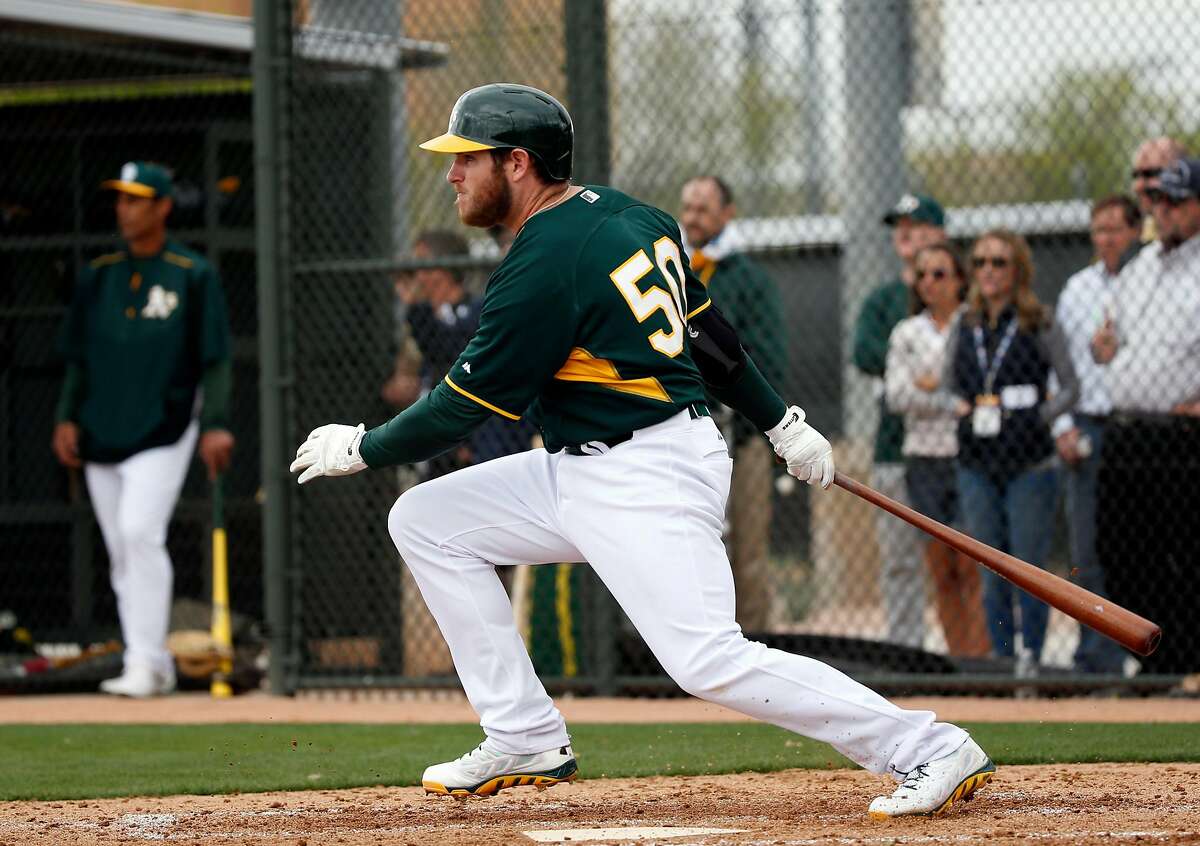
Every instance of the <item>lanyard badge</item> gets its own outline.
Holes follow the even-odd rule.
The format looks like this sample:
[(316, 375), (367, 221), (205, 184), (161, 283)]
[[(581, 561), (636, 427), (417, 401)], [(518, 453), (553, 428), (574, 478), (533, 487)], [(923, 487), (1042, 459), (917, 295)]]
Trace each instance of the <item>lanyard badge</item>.
[(982, 394), (976, 396), (972, 417), (972, 431), (976, 438), (991, 438), (999, 435), (1002, 421), (1000, 398), (994, 394)]
[(975, 349), (980, 370), (984, 377), (983, 393), (976, 396), (972, 417), (972, 432), (976, 438), (993, 438), (1000, 434), (1002, 423), (1001, 398), (993, 391), (997, 375), (1004, 357), (1007, 353), (1018, 328), (1018, 321), (1012, 317), (989, 365), (987, 358), (983, 329), (976, 325), (974, 332)]

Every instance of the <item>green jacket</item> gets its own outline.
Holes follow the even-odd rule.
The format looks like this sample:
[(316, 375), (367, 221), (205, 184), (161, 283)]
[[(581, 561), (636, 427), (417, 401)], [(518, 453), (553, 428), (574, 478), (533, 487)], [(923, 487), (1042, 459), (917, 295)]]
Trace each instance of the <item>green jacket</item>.
[[(853, 353), (854, 365), (869, 376), (883, 377), (890, 335), (895, 326), (909, 314), (909, 288), (902, 280), (896, 279), (879, 287), (869, 295), (863, 305), (855, 327)], [(903, 459), (901, 450), (904, 437), (903, 417), (888, 411), (884, 399), (880, 398), (880, 422), (875, 441), (874, 463), (900, 463)]]
[(158, 256), (135, 258), (123, 250), (94, 259), (82, 270), (60, 335), (60, 348), (67, 367), (55, 419), (77, 423), (81, 430), (81, 453), (87, 461), (115, 463), (146, 449), (176, 442), (192, 420), (198, 386), (204, 386), (204, 405), (200, 420), (202, 430), (227, 428), (231, 365), (230, 331), (221, 282), (205, 258), (170, 238)]
[[(759, 265), (743, 253), (734, 252), (698, 271), (701, 281), (705, 283), (710, 298), (733, 327), (742, 343), (768, 382), (778, 391), (783, 392), (789, 356), (783, 306), (778, 286)], [(757, 429), (740, 415), (735, 425), (735, 439), (740, 442), (757, 433)]]

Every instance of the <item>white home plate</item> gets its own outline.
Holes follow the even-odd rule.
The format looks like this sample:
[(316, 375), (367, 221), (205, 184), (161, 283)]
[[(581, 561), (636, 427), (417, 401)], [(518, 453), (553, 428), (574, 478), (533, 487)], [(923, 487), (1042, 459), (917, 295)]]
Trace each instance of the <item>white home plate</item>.
[(120, 816), (116, 822), (117, 827), (127, 836), (139, 839), (152, 840), (165, 839), (173, 828), (176, 820), (176, 815), (168, 813), (127, 813)]
[(666, 827), (628, 827), (622, 828), (578, 829), (527, 831), (523, 833), (534, 841), (548, 843), (579, 842), (605, 840), (645, 840), (704, 835), (738, 833), (746, 831), (739, 829)]

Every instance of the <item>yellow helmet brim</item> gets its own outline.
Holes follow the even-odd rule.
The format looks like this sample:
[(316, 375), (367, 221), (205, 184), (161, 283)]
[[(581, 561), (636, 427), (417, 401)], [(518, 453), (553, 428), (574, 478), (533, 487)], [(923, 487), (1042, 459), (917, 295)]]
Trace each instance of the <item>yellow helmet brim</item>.
[(444, 153), (463, 153), (494, 149), (494, 145), (478, 142), (450, 133), (446, 133), (418, 145), (422, 149)]

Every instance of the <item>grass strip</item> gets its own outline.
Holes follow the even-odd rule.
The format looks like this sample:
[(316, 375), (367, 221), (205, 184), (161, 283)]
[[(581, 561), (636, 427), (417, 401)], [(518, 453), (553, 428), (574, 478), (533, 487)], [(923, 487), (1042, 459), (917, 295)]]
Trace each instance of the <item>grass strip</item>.
[[(0, 725), (0, 756), (11, 765), (0, 768), (0, 800), (42, 799), (51, 800), (151, 795), (194, 794), (416, 785), (426, 765), (461, 755), (483, 738), (477, 725), (415, 725), (312, 724), (72, 725)], [(825, 745), (765, 724), (585, 724), (571, 730), (584, 778), (714, 774), (747, 771), (767, 772), (793, 768), (839, 768), (853, 766)], [(1200, 762), (1200, 724), (1063, 724), (985, 723), (965, 726), (999, 764), (1059, 764), (1109, 762)]]

